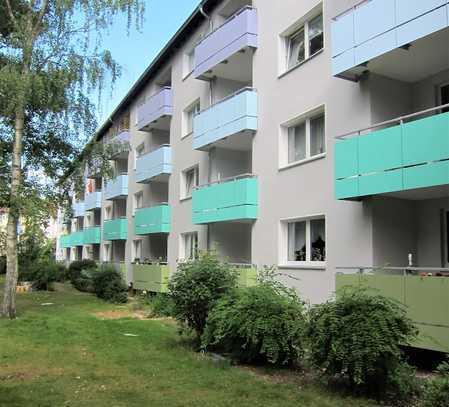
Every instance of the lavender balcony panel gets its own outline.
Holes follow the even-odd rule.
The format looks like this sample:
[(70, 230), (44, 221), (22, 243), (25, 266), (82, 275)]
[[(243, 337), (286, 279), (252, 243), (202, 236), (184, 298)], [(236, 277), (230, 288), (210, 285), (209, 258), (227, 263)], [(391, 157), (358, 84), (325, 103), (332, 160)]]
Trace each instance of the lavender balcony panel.
[(171, 116), (173, 111), (172, 104), (172, 90), (168, 87), (164, 87), (163, 89), (145, 101), (142, 105), (138, 107), (138, 113), (137, 111), (138, 121), (137, 126), (138, 130), (141, 130), (153, 122), (159, 119), (164, 116)]
[(128, 195), (128, 174), (122, 174), (115, 178), (106, 182), (104, 194), (105, 194), (104, 198), (107, 200), (112, 200), (118, 198), (124, 197)]
[(101, 191), (97, 191), (95, 192), (89, 193), (85, 195), (85, 209), (86, 211), (98, 208), (101, 208), (102, 196), (102, 195)]
[(135, 176), (135, 181), (139, 183), (146, 183), (156, 178), (170, 175), (172, 171), (171, 156), (171, 147), (167, 145), (168, 146), (163, 146), (154, 151), (137, 158)]
[(75, 217), (84, 217), (85, 213), (85, 205), (84, 201), (80, 201), (82, 202), (76, 202), (72, 204), (72, 209), (74, 218)]
[(257, 13), (254, 8), (246, 7), (227, 20), (223, 25), (204, 38), (195, 48), (194, 77), (198, 78), (204, 73), (242, 49), (249, 47), (257, 48)]

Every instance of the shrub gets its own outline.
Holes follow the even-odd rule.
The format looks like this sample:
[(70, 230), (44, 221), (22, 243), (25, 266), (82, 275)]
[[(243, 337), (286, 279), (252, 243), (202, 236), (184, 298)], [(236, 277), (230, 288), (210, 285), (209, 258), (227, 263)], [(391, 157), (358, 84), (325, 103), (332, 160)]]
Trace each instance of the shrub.
[(32, 282), (33, 289), (38, 290), (48, 290), (52, 288), (52, 284), (60, 280), (61, 273), (64, 273), (65, 267), (59, 264), (52, 259), (48, 259), (44, 260), (40, 260), (33, 264), (28, 265), (28, 268), (22, 267), (19, 270), (19, 280)]
[(102, 266), (101, 268), (93, 273), (93, 285), (95, 294), (100, 298), (113, 303), (127, 303), (127, 287), (124, 283), (120, 272), (111, 266)]
[(256, 286), (235, 291), (219, 300), (209, 314), (205, 332), (203, 336), (203, 346), (215, 346), (243, 362), (267, 362), (275, 364), (292, 364), (296, 362), (303, 356), (304, 350), (303, 344), (305, 324), (303, 304), (295, 294), (285, 289), (279, 290), (269, 282), (263, 282)]
[(428, 380), (424, 387), (423, 402), (422, 407), (449, 407), (449, 363), (444, 362), (440, 365), (437, 370), (438, 376), (434, 378)]
[(235, 271), (230, 268), (227, 264), (221, 263), (213, 253), (205, 253), (200, 253), (199, 258), (179, 265), (177, 273), (174, 274), (169, 284), (169, 294), (173, 301), (173, 315), (180, 323), (182, 329), (192, 329), (196, 334), (198, 340), (203, 333), (208, 314), (219, 298), (228, 293), (237, 286), (237, 276)]
[(73, 283), (73, 281), (79, 278), (81, 274), (81, 271), (91, 269), (96, 269), (97, 267), (97, 263), (93, 260), (87, 259), (83, 259), (85, 260), (74, 261), (69, 265), (68, 272), (68, 276), (69, 280)]
[(77, 270), (76, 274), (71, 274), (75, 277), (71, 279), (72, 285), (78, 290), (84, 292), (93, 293), (95, 292), (93, 279), (94, 277), (94, 273), (98, 270), (95, 268), (85, 269)]
[(328, 302), (314, 307), (310, 310), (308, 332), (311, 361), (317, 367), (329, 378), (334, 377), (342, 378), (348, 381), (352, 389), (372, 395), (385, 396), (389, 384), (393, 383), (391, 379), (403, 358), (400, 346), (408, 344), (416, 337), (417, 332), (412, 322), (408, 319), (402, 306), (394, 301), (379, 295), (373, 295), (365, 290), (355, 291), (347, 290), (337, 300)]
[(2, 274), (6, 274), (6, 266), (7, 268), (6, 261), (6, 256), (0, 256), (0, 275)]
[(164, 293), (156, 293), (158, 294), (147, 297), (147, 301), (151, 308), (151, 312), (150, 315), (154, 317), (170, 317), (174, 314), (173, 310), (174, 304), (172, 298), (168, 295)]

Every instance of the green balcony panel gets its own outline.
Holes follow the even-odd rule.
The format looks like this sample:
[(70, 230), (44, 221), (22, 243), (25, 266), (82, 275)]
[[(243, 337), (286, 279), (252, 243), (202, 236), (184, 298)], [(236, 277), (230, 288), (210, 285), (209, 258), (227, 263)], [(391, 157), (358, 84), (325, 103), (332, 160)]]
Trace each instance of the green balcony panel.
[(84, 232), (84, 244), (87, 245), (96, 244), (100, 244), (101, 242), (101, 228), (102, 227), (99, 226), (95, 227), (90, 227), (85, 229)]
[(158, 233), (170, 233), (170, 207), (166, 205), (153, 206), (155, 207), (137, 209), (135, 214), (134, 221), (134, 233), (137, 235), (144, 235)]
[(192, 220), (194, 224), (201, 224), (237, 220), (252, 220), (257, 219), (258, 209), (258, 186), (257, 179), (253, 177), (247, 177), (209, 185), (195, 190), (192, 197)]
[(449, 113), (443, 113), (397, 125), (393, 127), (372, 132), (366, 135), (345, 140), (338, 140), (335, 145), (335, 195), (337, 199), (351, 199), (359, 197), (449, 184), (449, 118)]
[(370, 134), (358, 137), (359, 171), (362, 174), (399, 168), (402, 166), (402, 132), (400, 126), (395, 126), (387, 129), (374, 132)]
[(64, 249), (65, 248), (70, 248), (71, 246), (71, 242), (70, 235), (68, 234), (66, 235), (62, 235), (60, 238), (60, 247)]
[(237, 268), (238, 276), (238, 286), (242, 288), (249, 287), (257, 285), (257, 270), (255, 267), (249, 266), (247, 267), (239, 267)]
[(168, 265), (154, 264), (133, 264), (133, 287), (138, 290), (144, 290), (152, 292), (168, 292), (169, 270)]
[(381, 294), (398, 301), (406, 306), (407, 314), (413, 321), (420, 331), (418, 339), (413, 343), (415, 347), (449, 353), (449, 278), (445, 277), (406, 275), (388, 275), (384, 273), (376, 273), (371, 275), (351, 274), (336, 274), (336, 287), (337, 297), (346, 287), (366, 287), (372, 289), (372, 293)]
[(103, 230), (103, 240), (107, 241), (118, 240), (126, 240), (128, 233), (127, 234), (128, 228), (128, 222), (127, 218), (119, 218), (117, 219), (108, 220), (104, 221)]
[(403, 162), (404, 166), (414, 165), (434, 161), (449, 159), (449, 113), (445, 113), (410, 122), (403, 125)]
[(70, 241), (71, 247), (83, 246), (84, 238), (84, 231), (79, 231), (72, 233), (70, 236)]

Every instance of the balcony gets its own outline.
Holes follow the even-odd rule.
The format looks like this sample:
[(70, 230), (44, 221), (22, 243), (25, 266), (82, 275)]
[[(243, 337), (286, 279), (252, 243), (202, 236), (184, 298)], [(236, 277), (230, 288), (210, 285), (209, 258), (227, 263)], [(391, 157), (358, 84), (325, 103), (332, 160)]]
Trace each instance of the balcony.
[[(350, 274), (336, 273), (336, 291), (338, 296), (342, 289), (349, 286), (371, 288), (374, 292), (394, 299), (405, 305), (408, 314), (420, 331), (419, 338), (413, 345), (419, 348), (447, 352), (449, 348), (449, 277), (437, 276), (439, 274), (448, 274), (449, 269), (405, 269), (393, 268), (371, 274)], [(416, 275), (423, 271), (425, 275)]]
[(120, 240), (126, 240), (128, 235), (128, 218), (116, 218), (118, 219), (105, 220), (103, 226), (103, 240), (107, 241)]
[(138, 107), (137, 116), (138, 121), (137, 124), (137, 129), (141, 131), (149, 131), (154, 128), (162, 130), (170, 130), (170, 118), (171, 118), (173, 109), (172, 104), (172, 91), (170, 87), (164, 87), (157, 93), (145, 101), (142, 105)]
[(99, 226), (94, 227), (85, 228), (84, 230), (83, 241), (84, 245), (100, 244), (101, 242), (101, 227)]
[(224, 180), (200, 187), (193, 191), (192, 200), (192, 222), (195, 224), (204, 224), (217, 222), (232, 221), (254, 220), (257, 219), (258, 205), (258, 187), (257, 178), (251, 175), (244, 175)]
[(407, 82), (415, 82), (444, 70), (449, 66), (449, 0), (439, 0), (413, 1), (407, 0), (371, 0), (360, 4), (333, 19), (332, 26), (332, 67), (334, 75), (349, 79), (356, 80), (367, 71)]
[(194, 149), (207, 151), (209, 148), (217, 146), (231, 149), (250, 150), (252, 145), (252, 136), (257, 129), (258, 115), (258, 103), (257, 92), (250, 88), (244, 88), (210, 107), (198, 113), (194, 119), (193, 144)]
[(348, 135), (340, 137), (335, 146), (335, 191), (337, 199), (359, 199), (367, 196), (381, 194), (389, 194), (407, 199), (416, 199), (423, 194), (428, 198), (448, 195), (447, 188), (449, 181), (449, 113), (443, 113), (418, 119), (419, 116), (426, 115), (436, 111), (441, 111), (441, 106), (430, 110), (399, 118), (355, 133), (359, 134), (370, 129), (370, 133), (346, 139)]
[(72, 207), (73, 217), (77, 218), (78, 217), (84, 217), (85, 215), (85, 204), (83, 201), (79, 201), (72, 204)]
[(137, 235), (143, 235), (159, 233), (170, 233), (170, 208), (167, 203), (162, 205), (146, 208), (137, 209), (135, 214), (134, 221), (134, 233)]
[(84, 233), (81, 229), (81, 231), (74, 232), (70, 234), (64, 235), (60, 237), (60, 244), (61, 248), (70, 248), (79, 246), (83, 246), (84, 234)]
[[(209, 34), (200, 41), (195, 48), (194, 55), (194, 67), (193, 76), (197, 79), (209, 79), (215, 76), (243, 82), (250, 82), (252, 75), (252, 54), (251, 50), (257, 48), (257, 14), (256, 9), (249, 7), (245, 7), (239, 11), (228, 19), (224, 24)], [(249, 48), (250, 52), (246, 52)]]
[(111, 158), (117, 159), (121, 158), (125, 160), (128, 156), (130, 148), (130, 143), (131, 133), (127, 130), (122, 130), (122, 131), (110, 139), (108, 142), (109, 145), (112, 150), (111, 153)]
[(101, 191), (96, 191), (98, 192), (92, 192), (85, 195), (85, 202), (84, 200), (85, 206), (85, 210), (87, 211), (99, 208), (101, 208), (102, 200), (102, 195)]
[(64, 249), (66, 248), (70, 248), (71, 246), (71, 241), (70, 236), (71, 235), (68, 234), (60, 236), (59, 240), (60, 246), (60, 248)]
[(147, 183), (151, 181), (162, 182), (167, 182), (172, 171), (171, 156), (171, 147), (168, 145), (163, 145), (154, 151), (138, 157), (136, 161), (135, 180), (138, 183)]
[(128, 174), (122, 174), (111, 180), (107, 181), (105, 187), (104, 196), (106, 200), (123, 199), (127, 197), (128, 193)]
[(168, 265), (164, 265), (156, 263), (154, 264), (133, 264), (133, 288), (139, 290), (143, 290), (160, 293), (161, 292), (168, 292), (169, 270)]

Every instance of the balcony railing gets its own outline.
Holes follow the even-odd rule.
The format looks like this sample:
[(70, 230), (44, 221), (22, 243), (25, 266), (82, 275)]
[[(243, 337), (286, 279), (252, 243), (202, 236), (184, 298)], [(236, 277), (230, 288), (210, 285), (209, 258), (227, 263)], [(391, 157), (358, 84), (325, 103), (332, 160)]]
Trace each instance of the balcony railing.
[(101, 227), (99, 226), (95, 226), (93, 227), (89, 227), (84, 229), (83, 240), (84, 245), (99, 244), (101, 243)]
[(449, 23), (448, 18), (449, 3), (445, 0), (414, 1), (404, 0), (371, 0), (364, 1), (333, 19), (332, 26), (332, 62), (334, 75), (353, 76), (364, 71), (366, 63), (385, 54), (402, 47), (406, 49), (413, 42), (448, 27)]
[(86, 211), (95, 209), (100, 208), (101, 208), (102, 200), (102, 192), (100, 191), (95, 191), (97, 192), (92, 192), (85, 195), (85, 209)]
[(118, 240), (126, 240), (128, 235), (128, 219), (125, 217), (119, 218), (109, 220), (105, 220), (103, 226), (103, 240), (107, 241)]
[(406, 306), (407, 313), (420, 331), (418, 339), (413, 345), (419, 348), (434, 350), (447, 353), (449, 349), (449, 269), (443, 268), (397, 267), (372, 267), (359, 266), (355, 267), (338, 267), (341, 272), (336, 274), (336, 288), (337, 296), (341, 294), (343, 289), (350, 286), (357, 288), (361, 287), (370, 289), (373, 294), (380, 294), (392, 298)]
[(161, 181), (167, 180), (172, 171), (171, 149), (170, 145), (162, 145), (156, 150), (141, 156), (137, 158), (136, 162), (135, 181), (139, 183), (147, 183), (154, 179), (157, 179)]
[(235, 177), (221, 180), (197, 188), (193, 191), (192, 200), (192, 220), (194, 224), (204, 224), (218, 222), (237, 220), (252, 220), (257, 219), (258, 207), (258, 187), (257, 178), (249, 173)]
[(437, 113), (449, 107), (449, 104), (433, 108), (385, 122), (338, 137), (335, 147), (335, 189), (337, 199), (348, 199), (385, 193), (444, 185), (449, 185), (449, 145), (448, 141), (449, 127), (449, 112), (428, 116), (433, 113)]
[(169, 274), (169, 269), (168, 265), (159, 263), (152, 264), (133, 264), (133, 288), (140, 290), (145, 290), (151, 292), (167, 292), (168, 288)]
[(129, 130), (123, 130), (113, 137), (107, 142), (112, 149), (111, 154), (112, 157), (116, 157), (124, 153), (128, 153), (130, 148), (130, 144), (131, 134)]
[(257, 48), (257, 13), (255, 9), (248, 6), (242, 9), (232, 16), (218, 28), (210, 33), (201, 40), (195, 48), (194, 61), (194, 70), (193, 74), (195, 78), (199, 78), (208, 71), (240, 51), (248, 47)]
[(85, 215), (85, 205), (84, 201), (80, 201), (72, 204), (72, 209), (74, 218), (75, 217), (84, 217)]
[(144, 235), (158, 233), (170, 233), (170, 207), (166, 204), (161, 204), (161, 205), (145, 208), (141, 208), (136, 210), (134, 220), (134, 233), (137, 235)]
[(81, 231), (77, 231), (70, 234), (64, 235), (60, 237), (60, 242), (61, 248), (70, 248), (79, 246), (83, 246), (84, 242), (84, 230), (79, 230)]
[(244, 264), (230, 263), (231, 267), (235, 268), (238, 274), (238, 286), (242, 288), (249, 287), (257, 285), (257, 267), (250, 264)]
[(111, 200), (128, 196), (128, 174), (121, 174), (115, 178), (106, 182), (105, 190), (104, 192), (104, 196), (106, 200)]
[(137, 125), (137, 130), (143, 130), (150, 129), (155, 122), (166, 116), (171, 116), (173, 111), (172, 102), (172, 91), (170, 87), (163, 87), (160, 91), (145, 101), (142, 105), (138, 107), (137, 116), (138, 120)]
[(243, 88), (208, 108), (199, 112), (194, 118), (193, 145), (194, 149), (203, 150), (207, 149), (215, 143), (226, 138), (240, 133), (246, 130), (250, 133), (243, 136), (250, 137), (252, 133), (257, 130), (258, 106), (257, 92), (251, 88)]

